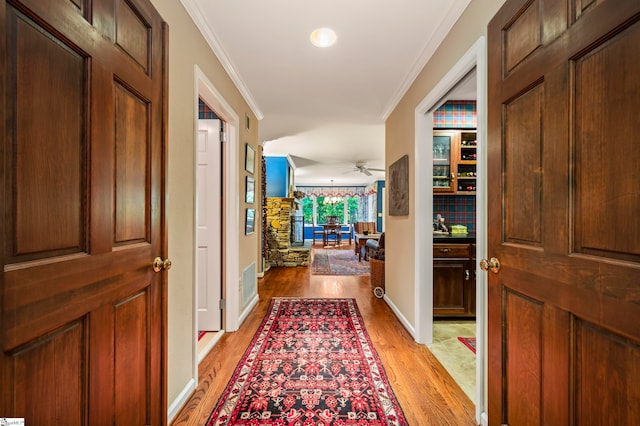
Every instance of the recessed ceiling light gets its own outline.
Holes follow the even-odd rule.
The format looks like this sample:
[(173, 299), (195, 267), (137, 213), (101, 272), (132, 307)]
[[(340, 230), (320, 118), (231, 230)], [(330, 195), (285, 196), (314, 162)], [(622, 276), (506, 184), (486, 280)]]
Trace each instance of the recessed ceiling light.
[(311, 33), (310, 38), (312, 44), (318, 47), (328, 47), (332, 45), (337, 41), (337, 37), (336, 33), (332, 29), (328, 28), (320, 28), (315, 30)]

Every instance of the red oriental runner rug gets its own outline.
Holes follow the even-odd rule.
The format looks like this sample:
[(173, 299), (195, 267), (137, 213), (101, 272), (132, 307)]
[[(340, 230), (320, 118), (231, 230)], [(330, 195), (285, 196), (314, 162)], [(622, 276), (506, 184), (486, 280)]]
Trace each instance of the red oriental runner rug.
[(406, 419), (389, 383), (380, 360), (374, 348), (354, 299), (313, 299), (273, 298), (267, 314), (208, 420), (207, 425), (374, 425), (407, 425)]

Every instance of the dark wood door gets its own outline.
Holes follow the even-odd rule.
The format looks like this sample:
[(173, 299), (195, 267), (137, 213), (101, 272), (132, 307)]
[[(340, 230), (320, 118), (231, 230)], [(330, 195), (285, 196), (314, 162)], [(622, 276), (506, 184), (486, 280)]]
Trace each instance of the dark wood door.
[(1, 329), (0, 416), (23, 417), (28, 425), (73, 425), (88, 424), (157, 425), (166, 423), (165, 351), (165, 287), (163, 273), (155, 273), (150, 264), (166, 250), (164, 232), (164, 90), (166, 78), (164, 67), (166, 28), (148, 0), (106, 0), (66, 1), (16, 0), (0, 4), (0, 58), (2, 101), (0, 116), (2, 175), (2, 277), (0, 283)]
[(640, 122), (640, 1), (630, 0), (507, 0), (488, 27), (489, 71), (489, 121), (488, 125), (489, 175), (489, 255), (499, 259), (502, 269), (489, 275), (489, 416), (491, 425), (625, 425), (640, 424), (640, 221), (640, 187), (637, 173), (640, 156), (638, 129)]

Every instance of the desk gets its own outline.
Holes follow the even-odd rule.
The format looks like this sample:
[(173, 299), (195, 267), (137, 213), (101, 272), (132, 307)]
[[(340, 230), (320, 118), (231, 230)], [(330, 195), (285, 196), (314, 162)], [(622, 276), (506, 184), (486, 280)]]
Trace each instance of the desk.
[(334, 235), (335, 237), (336, 244), (339, 245), (341, 244), (341, 230), (344, 224), (328, 223), (322, 224), (324, 233), (323, 234), (323, 243), (326, 247), (328, 244), (330, 235)]
[[(362, 255), (362, 249), (365, 248), (366, 241), (369, 239), (379, 240), (381, 234), (372, 234), (364, 235), (366, 234), (355, 233), (355, 251), (358, 256), (358, 260), (361, 261)], [(365, 253), (365, 260), (368, 260), (366, 252)]]

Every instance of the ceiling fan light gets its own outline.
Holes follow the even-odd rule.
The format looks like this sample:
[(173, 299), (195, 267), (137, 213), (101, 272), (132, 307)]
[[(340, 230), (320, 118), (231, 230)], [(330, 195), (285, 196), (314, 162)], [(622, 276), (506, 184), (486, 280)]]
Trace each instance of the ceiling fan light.
[(324, 28), (319, 28), (313, 31), (310, 36), (310, 40), (313, 45), (317, 47), (330, 47), (336, 42), (337, 38), (336, 32), (329, 28), (323, 27)]

